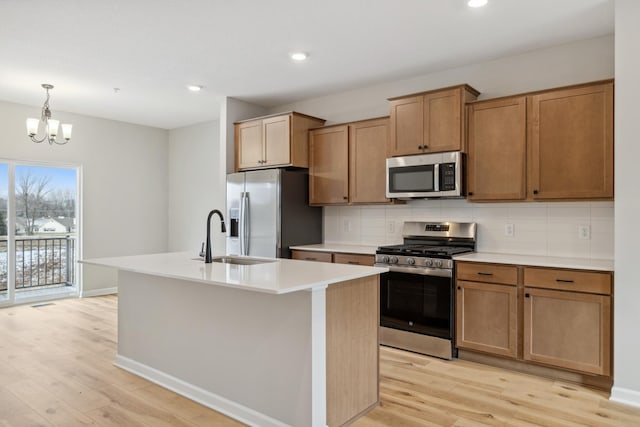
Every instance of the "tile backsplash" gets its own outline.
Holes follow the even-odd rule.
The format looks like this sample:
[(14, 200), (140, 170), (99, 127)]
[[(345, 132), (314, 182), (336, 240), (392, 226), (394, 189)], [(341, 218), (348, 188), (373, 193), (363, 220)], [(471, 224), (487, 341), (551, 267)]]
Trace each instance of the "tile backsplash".
[[(345, 206), (324, 208), (324, 242), (374, 245), (402, 243), (402, 226), (404, 221), (443, 221), (474, 222), (478, 223), (477, 236), (477, 251), (531, 255), (574, 257), (598, 259), (613, 259), (614, 245), (614, 202), (520, 203), (472, 203), (462, 200), (420, 200), (410, 201), (403, 205), (383, 206)], [(508, 229), (514, 232), (509, 236)]]

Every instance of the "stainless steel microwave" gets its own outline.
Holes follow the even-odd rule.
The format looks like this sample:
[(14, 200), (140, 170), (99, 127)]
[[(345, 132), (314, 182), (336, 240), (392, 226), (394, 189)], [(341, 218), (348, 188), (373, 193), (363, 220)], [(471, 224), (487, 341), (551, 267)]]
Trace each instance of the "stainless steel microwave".
[(421, 198), (456, 197), (464, 196), (463, 181), (463, 154), (459, 152), (438, 153), (389, 158), (386, 161), (386, 197), (402, 199)]

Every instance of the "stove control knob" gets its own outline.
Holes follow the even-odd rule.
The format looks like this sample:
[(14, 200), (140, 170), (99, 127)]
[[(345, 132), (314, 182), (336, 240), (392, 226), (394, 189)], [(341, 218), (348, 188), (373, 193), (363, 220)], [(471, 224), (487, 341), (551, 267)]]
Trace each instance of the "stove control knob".
[(397, 264), (398, 262), (398, 257), (396, 256), (391, 256), (389, 260), (389, 263), (393, 264)]
[(409, 258), (406, 260), (407, 264), (412, 265), (416, 264), (415, 263), (415, 259), (413, 258)]
[(430, 267), (431, 267), (433, 262), (432, 259), (426, 259), (425, 262), (425, 266)]
[(380, 259), (382, 263), (389, 263), (389, 256), (385, 255), (380, 258)]
[(440, 261), (439, 259), (435, 261), (435, 265), (437, 268), (441, 268), (443, 263), (441, 259)]

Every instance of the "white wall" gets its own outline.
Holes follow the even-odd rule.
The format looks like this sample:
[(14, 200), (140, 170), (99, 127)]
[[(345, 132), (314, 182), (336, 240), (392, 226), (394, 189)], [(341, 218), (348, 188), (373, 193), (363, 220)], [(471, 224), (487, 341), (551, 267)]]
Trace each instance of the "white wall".
[[(473, 204), (462, 200), (430, 201), (412, 201), (402, 206), (378, 207), (329, 207), (324, 209), (325, 241), (373, 244), (401, 242), (401, 225), (404, 220), (445, 220), (474, 221), (479, 224), (478, 239), (478, 251), (613, 259), (613, 204), (609, 202), (591, 203), (545, 203)], [(344, 122), (390, 114), (387, 98), (466, 82), (482, 93), (482, 99), (614, 77), (614, 40), (612, 35), (564, 45), (417, 77), (299, 102), (273, 108), (271, 112), (294, 110), (327, 119), (329, 123)], [(590, 226), (591, 240), (578, 239), (578, 226)], [(515, 224), (515, 236), (504, 237), (504, 224)]]
[(638, 54), (640, 3), (636, 0), (616, 0), (615, 5), (616, 50), (615, 121), (615, 253), (614, 382), (611, 399), (640, 406), (640, 370), (638, 366), (640, 347), (638, 326), (640, 322), (640, 279), (637, 250), (640, 234), (638, 226), (638, 215), (640, 211), (640, 205), (638, 185), (638, 159), (640, 159), (640, 147), (638, 139), (640, 135), (640, 120), (638, 120), (638, 99), (640, 99), (640, 58)]
[[(26, 136), (25, 121), (26, 117), (40, 117), (40, 108), (0, 102), (0, 122), (3, 130), (0, 136), (0, 157), (19, 160), (63, 162), (81, 165), (83, 177), (83, 257), (88, 258), (158, 252), (167, 250), (167, 131), (74, 114), (53, 111), (54, 118), (73, 124), (73, 139), (65, 146), (52, 146), (32, 143)], [(116, 275), (110, 270), (85, 266), (83, 279), (84, 291), (89, 294), (99, 293), (100, 289), (116, 287)]]
[[(218, 121), (212, 121), (169, 131), (169, 162), (168, 251), (192, 251), (195, 257), (206, 238), (206, 219), (210, 210), (219, 208), (224, 214), (225, 206), (219, 202), (224, 199), (224, 187), (219, 183), (220, 130)], [(221, 233), (217, 218), (212, 218), (212, 242), (214, 253), (224, 253), (224, 235)]]

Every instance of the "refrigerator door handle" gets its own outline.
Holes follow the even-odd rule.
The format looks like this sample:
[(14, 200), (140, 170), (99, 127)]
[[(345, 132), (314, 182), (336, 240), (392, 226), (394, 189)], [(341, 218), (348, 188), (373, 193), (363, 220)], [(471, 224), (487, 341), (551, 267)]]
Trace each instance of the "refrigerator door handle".
[(250, 193), (246, 192), (241, 193), (240, 212), (240, 251), (241, 255), (249, 255), (249, 235), (250, 231), (249, 224), (249, 194)]

